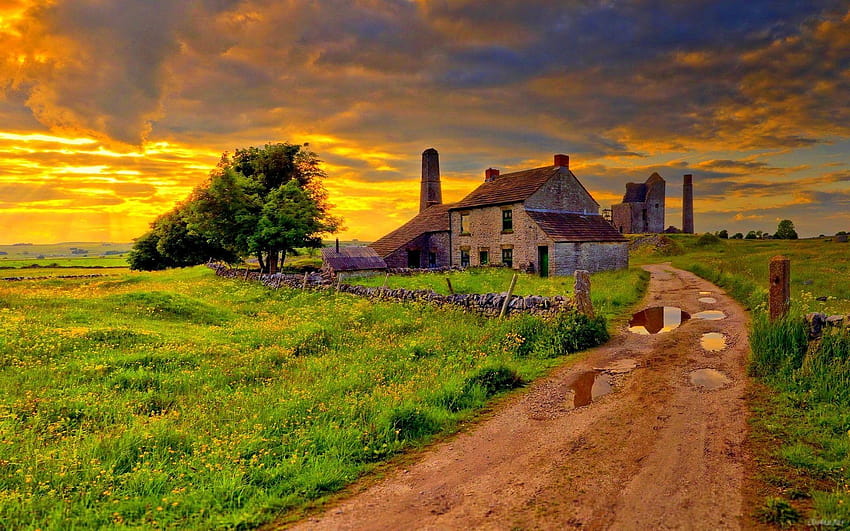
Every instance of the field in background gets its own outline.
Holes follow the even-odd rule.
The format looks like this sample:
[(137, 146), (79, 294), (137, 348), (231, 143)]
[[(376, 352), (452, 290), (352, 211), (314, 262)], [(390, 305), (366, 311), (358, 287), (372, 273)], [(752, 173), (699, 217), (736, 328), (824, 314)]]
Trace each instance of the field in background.
[[(0, 282), (0, 520), (13, 527), (231, 527), (256, 525), (338, 490), (392, 454), (451, 429), (495, 395), (539, 376), (563, 360), (564, 351), (594, 343), (606, 335), (601, 324), (566, 313), (556, 325), (528, 315), (501, 321), (418, 303), (374, 302), (341, 293), (267, 289), (259, 284), (217, 278), (204, 267), (153, 273), (123, 273), (105, 278)], [(622, 305), (636, 302), (644, 277), (637, 271), (625, 274), (609, 293)]]
[[(764, 522), (781, 525), (821, 522), (823, 528), (850, 529), (850, 336), (846, 328), (828, 331), (821, 341), (809, 343), (803, 315), (813, 311), (835, 314), (850, 314), (850, 244), (833, 242), (830, 238), (792, 241), (782, 240), (724, 240), (709, 242), (696, 236), (673, 235), (672, 239), (679, 244), (679, 254), (658, 253), (646, 248), (633, 254), (633, 262), (671, 261), (675, 266), (690, 270), (723, 287), (733, 296), (754, 310), (750, 340), (753, 356), (750, 362), (750, 372), (771, 390), (759, 385), (754, 391), (751, 439), (755, 452), (761, 500), (755, 515)], [(791, 259), (792, 308), (788, 319), (772, 323), (765, 316), (769, 259), (778, 254)]]
[(133, 243), (66, 242), (55, 244), (32, 244), (0, 245), (0, 268), (17, 268), (37, 266), (46, 267), (127, 267), (126, 255)]

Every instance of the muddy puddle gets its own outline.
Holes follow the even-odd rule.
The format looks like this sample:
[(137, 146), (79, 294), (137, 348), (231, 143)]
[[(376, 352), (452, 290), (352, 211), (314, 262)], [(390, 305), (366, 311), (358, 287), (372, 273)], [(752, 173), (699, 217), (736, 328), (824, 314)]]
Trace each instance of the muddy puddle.
[(712, 295), (712, 292), (708, 291), (700, 291), (699, 294), (701, 296), (708, 296)]
[(721, 320), (726, 318), (726, 314), (722, 311), (718, 310), (706, 310), (704, 311), (698, 312), (692, 315), (692, 318), (702, 320), (707, 320), (711, 321), (716, 320)]
[(707, 390), (712, 390), (719, 389), (730, 383), (730, 379), (723, 373), (715, 369), (709, 369), (705, 368), (692, 371), (690, 374), (690, 383), (694, 386), (703, 388)]
[(647, 335), (668, 332), (676, 328), (692, 317), (686, 312), (677, 307), (658, 306), (646, 309), (633, 315), (629, 323), (628, 331), (642, 335)]
[(701, 346), (705, 351), (712, 352), (718, 352), (724, 350), (727, 345), (726, 335), (718, 332), (710, 332), (702, 335), (700, 342)]
[(594, 400), (610, 393), (613, 388), (610, 377), (599, 371), (594, 370), (585, 372), (580, 374), (570, 388), (574, 392), (573, 403), (573, 407), (577, 408), (588, 405)]
[(717, 302), (716, 298), (710, 297), (701, 297), (697, 300), (702, 303), (712, 304)]
[(625, 359), (616, 360), (603, 367), (595, 367), (593, 370), (613, 375), (625, 374), (630, 372), (639, 366), (639, 362), (635, 359), (631, 358), (623, 358)]

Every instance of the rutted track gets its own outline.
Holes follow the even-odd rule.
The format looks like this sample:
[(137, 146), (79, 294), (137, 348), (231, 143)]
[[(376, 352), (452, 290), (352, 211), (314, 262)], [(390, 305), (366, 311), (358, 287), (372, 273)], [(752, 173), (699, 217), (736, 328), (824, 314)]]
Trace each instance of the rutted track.
[[(553, 373), (470, 431), (433, 447), (408, 469), (399, 470), (320, 515), (297, 523), (296, 529), (412, 529), (512, 528), (735, 529), (743, 525), (743, 486), (747, 457), (744, 447), (747, 417), (745, 360), (748, 352), (746, 312), (719, 288), (691, 274), (668, 266), (647, 266), (652, 276), (644, 306), (677, 306), (691, 314), (708, 309), (723, 310), (727, 319), (716, 321), (692, 319), (670, 333), (643, 336), (630, 333), (623, 326), (607, 344), (589, 352), (580, 360)], [(588, 370), (610, 367), (615, 391), (584, 407), (573, 409), (573, 383)], [(690, 372), (706, 368), (720, 370), (730, 381), (722, 388), (711, 391), (690, 384)], [(707, 332), (722, 332), (727, 336), (726, 349), (709, 353), (700, 347), (700, 337)], [(700, 292), (710, 291), (716, 303), (699, 302)], [(637, 368), (623, 372), (624, 360), (637, 360)]]

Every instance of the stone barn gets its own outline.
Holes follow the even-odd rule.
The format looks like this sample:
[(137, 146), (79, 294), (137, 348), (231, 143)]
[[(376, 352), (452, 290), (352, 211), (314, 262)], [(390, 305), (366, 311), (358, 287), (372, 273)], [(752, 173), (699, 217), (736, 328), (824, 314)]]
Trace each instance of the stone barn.
[(557, 275), (572, 275), (577, 268), (594, 272), (628, 267), (628, 241), (599, 214), (599, 205), (569, 169), (569, 156), (555, 155), (553, 165), (505, 174), (494, 168), (486, 169), (484, 182), (457, 203), (443, 204), (434, 190), (439, 188), (439, 174), (435, 150), (430, 149), (423, 153), (422, 197), (420, 203), (420, 213), (410, 221), (371, 245), (390, 267), (427, 267), (501, 265), (524, 271), (534, 271), (542, 276)]
[(612, 206), (612, 223), (619, 232), (626, 234), (649, 233), (662, 233), (665, 229), (665, 181), (658, 173), (654, 173), (643, 183), (627, 183), (622, 203)]
[(364, 246), (349, 246), (341, 248), (325, 247), (321, 249), (322, 259), (322, 272), (330, 276), (341, 274), (356, 275), (373, 273), (387, 269), (387, 264), (377, 253), (374, 249)]

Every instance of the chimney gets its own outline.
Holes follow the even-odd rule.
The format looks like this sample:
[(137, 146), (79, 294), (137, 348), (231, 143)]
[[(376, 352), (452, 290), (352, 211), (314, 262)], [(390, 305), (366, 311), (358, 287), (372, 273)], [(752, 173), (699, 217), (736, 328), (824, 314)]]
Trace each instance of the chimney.
[(439, 158), (437, 150), (433, 148), (428, 148), (422, 154), (422, 169), (421, 182), (420, 205), (420, 212), (424, 211), (427, 207), (442, 203), (439, 163)]
[(694, 234), (693, 191), (692, 174), (685, 174), (683, 178), (683, 233)]
[(336, 254), (339, 254), (340, 250), (339, 238), (336, 238)]
[(500, 169), (488, 168), (485, 172), (485, 178), (484, 182), (490, 182), (500, 175)]
[(555, 154), (554, 157), (554, 165), (557, 167), (564, 167), (569, 169), (569, 156), (562, 154)]

